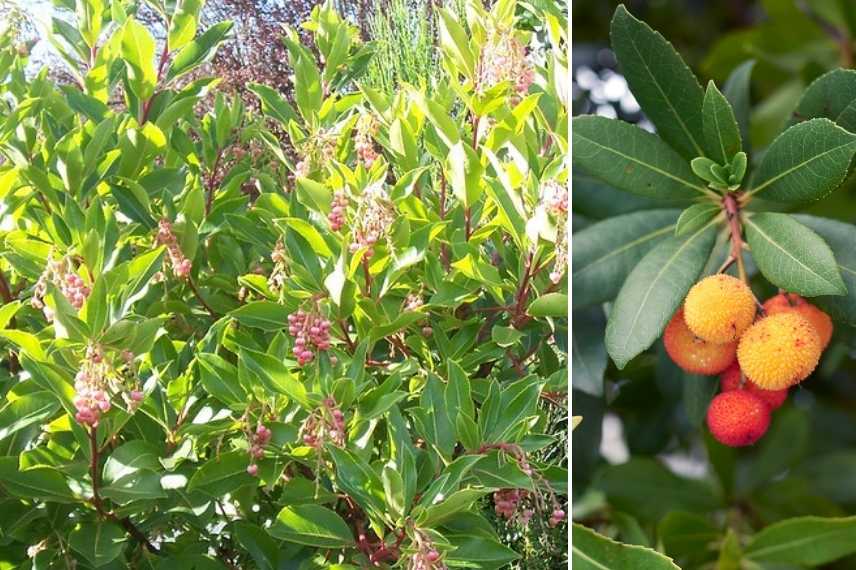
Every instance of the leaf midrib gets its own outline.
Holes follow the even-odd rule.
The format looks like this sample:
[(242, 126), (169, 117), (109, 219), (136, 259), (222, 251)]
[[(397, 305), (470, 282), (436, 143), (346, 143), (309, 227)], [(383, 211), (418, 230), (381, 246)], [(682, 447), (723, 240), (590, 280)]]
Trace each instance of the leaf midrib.
[(747, 556), (752, 557), (756, 557), (768, 554), (772, 552), (776, 552), (783, 549), (792, 548), (817, 540), (820, 538), (842, 533), (846, 532), (850, 533), (854, 532), (854, 528), (835, 528), (820, 534), (815, 534), (811, 536), (797, 539), (785, 543), (781, 543), (768, 546), (752, 551), (747, 550)]
[(675, 119), (691, 142), (699, 156), (705, 156), (703, 149), (689, 130), (681, 115), (673, 105), (670, 99), (660, 85), (647, 63), (647, 61), (642, 55), (636, 44), (635, 38), (630, 37), (630, 43), (643, 64), (642, 66), (661, 95), (666, 102), (667, 109), (674, 115)]
[(659, 235), (664, 233), (668, 233), (676, 227), (675, 223), (669, 225), (647, 233), (641, 236), (636, 239), (626, 243), (602, 256), (595, 259), (591, 262), (583, 266), (579, 270), (574, 271), (573, 275), (577, 276), (592, 267), (612, 257), (632, 248), (645, 241), (653, 239)]
[(700, 192), (707, 195), (707, 191), (702, 187), (676, 176), (671, 174), (637, 158), (625, 154), (615, 149), (599, 143), (575, 131), (573, 136), (577, 136), (592, 144), (606, 151), (617, 155), (629, 161), (637, 164), (665, 177), (673, 180), (689, 188)]
[(821, 275), (794, 256), (791, 253), (781, 246), (767, 234), (754, 222), (748, 216), (745, 221), (768, 242), (783, 253), (788, 258), (792, 260), (811, 274), (838, 290), (837, 284), (831, 281), (827, 278)]
[(649, 297), (655, 287), (653, 285), (657, 283), (667, 269), (671, 266), (681, 253), (705, 231), (715, 223), (714, 219), (684, 241), (668, 260), (663, 264), (646, 291), (645, 295), (639, 304), (628, 333), (625, 337), (621, 352), (625, 352), (628, 344), (633, 337), (633, 333)]
[(767, 187), (772, 184), (797, 170), (802, 168), (814, 161), (820, 159), (829, 154), (840, 150), (852, 145), (856, 145), (856, 139), (849, 142), (827, 150), (808, 159), (792, 167), (769, 179), (759, 186), (749, 191), (747, 195), (751, 196), (760, 192)]

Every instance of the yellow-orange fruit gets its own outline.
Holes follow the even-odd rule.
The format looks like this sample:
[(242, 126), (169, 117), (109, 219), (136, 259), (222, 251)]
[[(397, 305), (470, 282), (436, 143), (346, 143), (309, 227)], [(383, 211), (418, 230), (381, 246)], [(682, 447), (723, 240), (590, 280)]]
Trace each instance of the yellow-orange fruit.
[(834, 327), (830, 316), (797, 294), (789, 293), (777, 295), (767, 300), (764, 304), (764, 309), (767, 314), (774, 314), (791, 311), (802, 315), (812, 324), (820, 337), (822, 349), (827, 347), (831, 339)]
[(751, 445), (766, 433), (770, 423), (770, 409), (761, 399), (751, 392), (744, 390), (735, 390), (721, 393), (712, 400), (707, 413), (707, 425), (712, 435), (720, 442), (728, 446), (735, 447)]
[(709, 342), (718, 343), (727, 343), (737, 341), (743, 332), (752, 324), (756, 311), (755, 300), (751, 290), (743, 281), (729, 275), (717, 274), (706, 278), (695, 284), (688, 293), (684, 304), (686, 325), (698, 337)]
[(763, 389), (768, 390), (778, 390), (790, 387), (804, 380), (817, 366), (822, 351), (820, 338), (815, 329), (806, 318), (796, 312), (786, 312), (766, 316), (758, 321), (744, 333), (740, 340), (737, 353), (739, 365), (746, 377)]
[(667, 352), (673, 361), (684, 370), (692, 374), (713, 375), (720, 373), (735, 361), (737, 343), (717, 344), (707, 342), (694, 335), (687, 326), (684, 320), (684, 311), (681, 307), (675, 314), (665, 329), (663, 340)]
[(747, 378), (742, 386), (740, 385), (741, 375), (741, 369), (736, 361), (720, 375), (720, 392), (726, 392), (736, 390), (745, 390), (757, 396), (769, 406), (771, 411), (777, 409), (784, 403), (787, 398), (789, 390), (787, 388), (780, 390), (764, 390)]

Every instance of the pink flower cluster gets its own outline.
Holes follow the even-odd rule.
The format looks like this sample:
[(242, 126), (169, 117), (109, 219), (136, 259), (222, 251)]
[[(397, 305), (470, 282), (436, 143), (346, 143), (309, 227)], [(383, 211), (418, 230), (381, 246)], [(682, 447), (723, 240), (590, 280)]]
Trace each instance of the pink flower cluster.
[(556, 218), (556, 249), (554, 267), (549, 276), (552, 283), (559, 283), (566, 271), (568, 266), (567, 223), (569, 204), (569, 196), (567, 186), (551, 179), (542, 186), (542, 203), (545, 209)]
[(379, 155), (374, 146), (373, 137), (377, 134), (378, 128), (378, 123), (373, 115), (367, 113), (360, 116), (356, 126), (355, 145), (355, 149), (358, 159), (363, 162), (366, 169), (370, 168)]
[(250, 435), (250, 450), (251, 462), (247, 468), (247, 473), (252, 476), (256, 476), (258, 472), (258, 466), (254, 461), (261, 459), (264, 455), (264, 448), (270, 441), (272, 434), (271, 430), (259, 422), (255, 432)]
[[(512, 520), (517, 513), (519, 504), (528, 496), (528, 491), (519, 489), (502, 489), (493, 493), (494, 507), (496, 514), (508, 520)], [(534, 512), (530, 509), (524, 509), (521, 513), (520, 517), (523, 524), (527, 524)]]
[(286, 278), (286, 253), (281, 236), (277, 241), (274, 249), (271, 254), (271, 259), (274, 263), (273, 269), (268, 279), (268, 284), (271, 290), (276, 293), (280, 292), (285, 284)]
[(317, 450), (323, 446), (324, 442), (328, 441), (339, 447), (343, 447), (345, 443), (345, 420), (344, 415), (332, 398), (328, 397), (324, 401), (324, 406), (312, 414), (305, 420), (301, 429), (303, 443)]
[(43, 310), (48, 319), (52, 320), (53, 314), (43, 301), (47, 293), (48, 282), (57, 287), (70, 304), (78, 311), (82, 308), (91, 291), (80, 276), (74, 271), (69, 257), (58, 260), (49, 259), (44, 271), (35, 285), (31, 303), (34, 308)]
[(340, 190), (335, 192), (332, 204), (332, 208), (327, 217), (332, 231), (339, 231), (344, 224), (346, 220), (345, 216), (348, 203), (348, 199), (346, 193), (342, 190)]
[(67, 273), (60, 287), (62, 293), (75, 309), (80, 310), (83, 306), (90, 293), (90, 288), (85, 285), (83, 279), (75, 273)]
[(318, 351), (327, 351), (330, 347), (330, 321), (316, 314), (307, 312), (300, 309), (295, 313), (288, 315), (289, 334), (295, 338), (293, 352), (298, 360), (298, 364), (302, 366), (313, 360), (315, 354), (312, 349), (313, 345)]
[(417, 529), (414, 534), (414, 545), (416, 550), (409, 558), (407, 565), (407, 570), (445, 570), (449, 567), (443, 562), (441, 554), (436, 548), (428, 535), (424, 532)]
[(296, 164), (295, 171), (295, 177), (308, 177), (314, 170), (318, 169), (331, 162), (335, 157), (337, 142), (336, 134), (332, 132), (322, 131), (308, 137), (300, 143), (301, 160)]
[(549, 526), (552, 528), (557, 526), (565, 519), (566, 515), (565, 511), (559, 508), (555, 508), (548, 522)]
[(511, 31), (497, 31), (491, 40), (484, 47), (481, 54), (478, 84), (480, 91), (486, 90), (504, 81), (511, 81), (514, 87), (515, 94), (512, 98), (515, 102), (519, 102), (520, 98), (527, 93), (534, 80), (534, 69), (527, 59), (525, 46), (513, 36)]
[(381, 239), (386, 236), (395, 220), (395, 213), (392, 205), (387, 198), (380, 182), (366, 188), (360, 198), (354, 221), (353, 240), (349, 248), (352, 253), (366, 247), (365, 258), (370, 259), (374, 254), (374, 245)]
[[(128, 390), (114, 381), (111, 390), (110, 374), (113, 372), (99, 345), (90, 345), (87, 350), (74, 382), (75, 393), (74, 402), (76, 410), (75, 417), (76, 421), (83, 425), (93, 428), (97, 427), (103, 414), (109, 411), (112, 407), (110, 392), (121, 393), (122, 398), (126, 403), (131, 413), (138, 408), (144, 398), (144, 393), (136, 388)], [(123, 351), (121, 355), (126, 364), (129, 372), (132, 368), (133, 354), (128, 351)], [(113, 373), (114, 380), (119, 377)]]
[(165, 218), (160, 220), (157, 237), (158, 243), (166, 246), (172, 271), (179, 279), (185, 279), (189, 277), (192, 267), (192, 262), (184, 255), (179, 246), (178, 241), (173, 231), (171, 222)]

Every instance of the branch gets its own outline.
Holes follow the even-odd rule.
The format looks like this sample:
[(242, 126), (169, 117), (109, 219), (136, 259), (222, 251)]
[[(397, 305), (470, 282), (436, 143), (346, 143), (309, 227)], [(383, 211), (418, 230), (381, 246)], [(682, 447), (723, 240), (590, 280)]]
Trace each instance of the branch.
[(187, 281), (190, 288), (194, 295), (197, 299), (211, 316), (211, 317), (215, 319), (220, 318), (217, 314), (212, 308), (205, 300), (202, 296), (194, 282), (192, 277), (188, 276)]

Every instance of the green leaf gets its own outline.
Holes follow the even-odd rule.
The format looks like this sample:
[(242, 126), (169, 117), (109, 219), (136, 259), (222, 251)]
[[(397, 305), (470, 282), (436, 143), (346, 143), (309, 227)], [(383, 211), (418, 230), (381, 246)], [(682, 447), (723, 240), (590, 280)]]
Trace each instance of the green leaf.
[(466, 488), (454, 492), (430, 506), (424, 511), (424, 515), (420, 519), (419, 524), (429, 528), (441, 524), (461, 511), (469, 509), (474, 503), (493, 490), (491, 489), (484, 489)]
[(765, 153), (754, 180), (754, 187), (749, 193), (771, 200), (785, 202), (807, 202), (822, 198), (839, 186), (844, 179), (856, 149), (856, 135), (848, 132), (827, 119), (813, 119), (790, 127), (774, 140)]
[(748, 243), (752, 252), (753, 259), (760, 270), (771, 283), (785, 290), (809, 297), (821, 295), (846, 295), (847, 291), (831, 249), (822, 238), (787, 214), (765, 212), (746, 217), (745, 222)]
[(227, 38), (234, 24), (230, 21), (223, 21), (212, 26), (201, 35), (190, 43), (184, 46), (178, 53), (170, 65), (166, 80), (170, 81), (185, 74), (213, 58), (220, 44)]
[(95, 567), (101, 567), (117, 559), (122, 553), (127, 539), (124, 530), (117, 524), (110, 522), (99, 522), (95, 523), (82, 523), (69, 534), (68, 543), (71, 548), (82, 556)]
[(756, 489), (768, 484), (773, 479), (795, 466), (805, 453), (808, 447), (811, 429), (808, 416), (805, 412), (796, 408), (787, 408), (774, 415), (772, 425), (759, 444), (760, 448), (751, 467), (747, 472), (748, 476), (741, 482), (747, 489)]
[(691, 234), (706, 225), (722, 211), (721, 207), (715, 204), (709, 203), (700, 203), (689, 207), (682, 212), (675, 227), (675, 236), (681, 236)]
[(257, 483), (257, 479), (249, 475), (246, 471), (249, 461), (246, 451), (236, 450), (215, 455), (200, 467), (191, 477), (187, 487), (187, 491), (199, 490), (211, 496), (220, 496), (233, 492), (241, 486)]
[(446, 554), (444, 559), (450, 567), (472, 567), (487, 570), (497, 570), (501, 568), (507, 568), (509, 563), (521, 557), (516, 552), (492, 538), (473, 534), (445, 534), (444, 536), (455, 549)]
[(827, 563), (856, 552), (856, 517), (828, 518), (813, 516), (806, 516), (781, 521), (763, 529), (751, 539), (745, 550), (746, 557), (754, 561), (771, 563), (794, 564), (813, 567)]
[(526, 309), (526, 313), (534, 317), (568, 317), (568, 296), (563, 293), (547, 293), (546, 295), (542, 295), (530, 303), (528, 308)]
[(703, 146), (702, 107), (704, 94), (695, 76), (669, 42), (647, 25), (632, 16), (621, 4), (616, 10), (612, 20), (610, 37), (613, 49), (631, 90), (645, 113), (655, 125), (660, 136), (687, 159), (704, 155)]
[(180, 49), (195, 37), (198, 21), (198, 16), (204, 2), (204, 0), (181, 0), (177, 5), (175, 10), (170, 20), (168, 36), (168, 46), (170, 52)]
[(722, 93), (730, 103), (733, 109), (735, 117), (738, 123), (742, 139), (748, 148), (749, 138), (748, 132), (751, 105), (750, 94), (750, 86), (752, 70), (755, 64), (755, 60), (749, 60), (744, 62), (734, 69), (728, 77), (723, 87)]
[(703, 100), (703, 129), (708, 155), (722, 165), (728, 164), (736, 153), (741, 151), (742, 146), (740, 133), (733, 109), (727, 99), (717, 88), (714, 82), (709, 81)]
[(103, 468), (103, 480), (108, 483), (131, 474), (141, 469), (158, 470), (160, 466), (157, 448), (152, 444), (142, 440), (132, 440), (123, 444), (111, 452)]
[(0, 441), (5, 438), (31, 425), (38, 423), (49, 423), (48, 419), (56, 413), (61, 405), (54, 395), (46, 391), (38, 391), (26, 394), (6, 404), (0, 411)]
[(240, 351), (240, 360), (252, 373), (256, 375), (267, 390), (285, 395), (307, 409), (312, 407), (303, 384), (290, 373), (282, 361), (267, 354), (245, 349)]
[(463, 141), (459, 141), (450, 148), (446, 163), (449, 182), (454, 195), (465, 207), (469, 207), (478, 201), (482, 192), (481, 182), (483, 170), (479, 158), (473, 149)]
[(166, 493), (161, 486), (161, 476), (153, 471), (143, 469), (119, 478), (109, 485), (101, 488), (101, 495), (122, 505), (141, 500), (150, 501), (155, 499), (168, 497)]
[(469, 38), (463, 27), (459, 24), (452, 14), (444, 8), (440, 8), (438, 11), (440, 15), (439, 25), (440, 31), (440, 44), (441, 48), (453, 57), (461, 71), (470, 78), (473, 78), (475, 71), (475, 56), (470, 48)]
[(683, 404), (689, 421), (692, 426), (696, 428), (701, 428), (705, 420), (708, 408), (711, 401), (717, 392), (719, 385), (717, 377), (700, 376), (687, 374), (684, 378)]
[(840, 221), (805, 215), (796, 215), (796, 219), (813, 230), (825, 240), (832, 250), (847, 291), (847, 296), (824, 296), (812, 298), (811, 302), (817, 305), (837, 321), (842, 321), (852, 326), (856, 326), (856, 250), (853, 246), (856, 242), (856, 226)]
[(573, 164), (583, 168), (591, 175), (619, 189), (646, 197), (664, 199), (687, 199), (710, 193), (693, 173), (687, 161), (655, 135), (636, 126), (617, 120), (591, 115), (576, 117), (572, 120)]
[(804, 120), (816, 118), (826, 118), (833, 121), (843, 128), (851, 132), (856, 131), (856, 70), (848, 69), (836, 69), (822, 75), (812, 82), (804, 91), (793, 115), (799, 120)]
[(322, 548), (344, 548), (353, 545), (354, 538), (348, 526), (340, 516), (330, 509), (317, 505), (308, 504), (285, 507), (279, 513), (275, 522), (267, 531), (274, 537), (285, 541)]
[(257, 83), (250, 83), (247, 88), (259, 98), (261, 105), (261, 109), (264, 114), (277, 120), (283, 127), (287, 127), (292, 120), (297, 121), (298, 119), (297, 115), (286, 99), (279, 93), (271, 87)]
[(574, 308), (585, 306), (611, 300), (616, 296), (623, 282), (641, 258), (658, 243), (673, 233), (679, 210), (649, 210), (609, 218), (573, 234), (573, 265), (571, 302)]
[(157, 71), (155, 67), (155, 40), (145, 26), (130, 17), (125, 23), (122, 34), (121, 49), (122, 58), (126, 61), (128, 81), (132, 92), (141, 100), (146, 100), (152, 96), (157, 80)]
[(606, 321), (602, 307), (593, 307), (586, 309), (575, 309), (572, 317), (573, 327), (571, 341), (573, 380), (573, 388), (598, 397), (603, 394), (603, 386), (604, 374), (607, 364), (607, 355), (604, 343)]
[(663, 544), (664, 551), (678, 559), (682, 559), (694, 562), (701, 562), (708, 556), (710, 545), (720, 537), (720, 533), (716, 526), (707, 517), (682, 511), (674, 511), (667, 514), (657, 525), (657, 535)]
[(271, 332), (275, 332), (287, 328), (287, 321), (288, 311), (284, 306), (268, 301), (255, 301), (242, 306), (230, 313), (233, 318), (237, 319), (239, 323), (245, 326), (256, 328)]
[(713, 247), (716, 233), (712, 222), (687, 237), (671, 237), (659, 244), (646, 254), (630, 274), (619, 292), (609, 317), (606, 333), (607, 350), (619, 369), (623, 368), (631, 359), (651, 346), (661, 335), (666, 325), (703, 269)]
[(680, 570), (671, 559), (651, 549), (642, 546), (622, 544), (599, 534), (588, 528), (576, 523), (572, 523), (572, 565), (577, 570), (636, 570), (644, 568), (646, 570)]
[(595, 484), (600, 489), (605, 492), (612, 505), (645, 521), (657, 521), (671, 511), (680, 510), (703, 513), (718, 509), (722, 504), (722, 500), (712, 485), (699, 480), (680, 477), (674, 474), (656, 460), (647, 458), (633, 458), (626, 463), (606, 467), (600, 474)]
[(247, 403), (247, 393), (243, 386), (239, 383), (237, 369), (218, 355), (211, 353), (199, 353), (198, 358), (201, 384), (208, 393), (229, 406), (236, 409), (246, 408)]
[(12, 495), (20, 497), (63, 503), (75, 502), (76, 498), (69, 487), (64, 477), (53, 467), (41, 466), (19, 471), (17, 457), (0, 457), (0, 484)]

